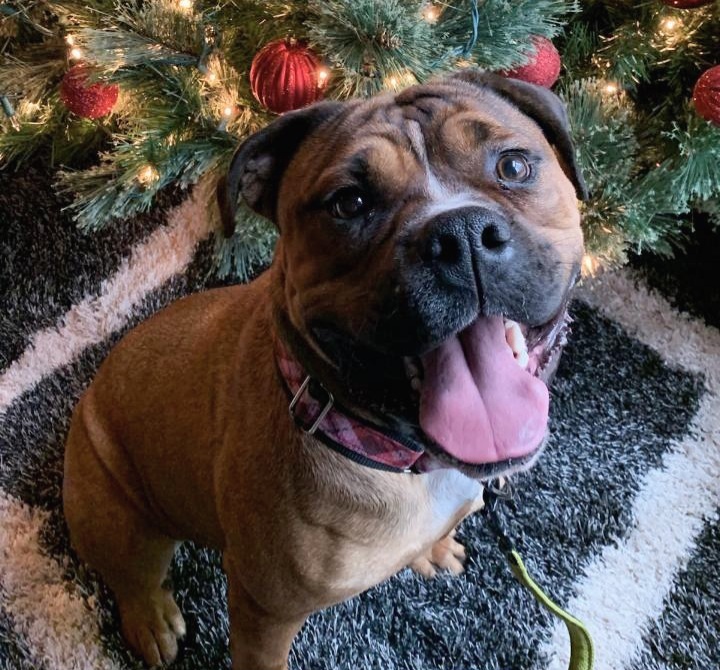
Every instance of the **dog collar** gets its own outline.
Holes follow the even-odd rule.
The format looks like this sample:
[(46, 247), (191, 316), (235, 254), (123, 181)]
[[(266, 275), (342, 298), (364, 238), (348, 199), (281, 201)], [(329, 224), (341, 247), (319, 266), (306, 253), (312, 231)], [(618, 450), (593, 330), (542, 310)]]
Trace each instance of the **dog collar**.
[(362, 465), (393, 472), (412, 472), (415, 465), (424, 452), (424, 447), (410, 438), (396, 433), (390, 429), (375, 425), (354, 415), (348, 410), (339, 406), (332, 394), (317, 380), (308, 375), (278, 337), (275, 346), (277, 364), (291, 398), (288, 409), (295, 423), (305, 432), (344, 456)]

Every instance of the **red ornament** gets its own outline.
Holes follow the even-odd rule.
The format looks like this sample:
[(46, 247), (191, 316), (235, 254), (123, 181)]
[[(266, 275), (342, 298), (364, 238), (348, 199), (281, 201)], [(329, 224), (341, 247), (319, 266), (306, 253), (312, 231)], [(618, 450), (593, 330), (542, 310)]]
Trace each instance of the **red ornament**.
[(693, 102), (697, 113), (706, 120), (720, 126), (720, 64), (709, 69), (702, 74), (696, 83), (693, 92)]
[(118, 85), (106, 85), (99, 83), (88, 85), (88, 68), (83, 64), (77, 64), (67, 71), (60, 85), (60, 98), (71, 112), (88, 119), (96, 119), (107, 115), (113, 108), (118, 98), (119, 90)]
[(505, 76), (549, 88), (557, 81), (561, 67), (561, 61), (559, 53), (551, 41), (541, 36), (531, 37), (534, 48), (534, 53), (528, 63), (509, 71), (500, 72)]
[(715, 0), (662, 0), (663, 4), (674, 8), (681, 9), (692, 9), (700, 7), (709, 4)]
[(253, 58), (250, 73), (250, 83), (253, 94), (258, 101), (272, 112), (281, 113), (304, 107), (322, 98), (327, 81), (327, 70), (323, 68), (319, 59), (308, 47), (306, 43), (292, 39), (274, 41), (267, 44)]

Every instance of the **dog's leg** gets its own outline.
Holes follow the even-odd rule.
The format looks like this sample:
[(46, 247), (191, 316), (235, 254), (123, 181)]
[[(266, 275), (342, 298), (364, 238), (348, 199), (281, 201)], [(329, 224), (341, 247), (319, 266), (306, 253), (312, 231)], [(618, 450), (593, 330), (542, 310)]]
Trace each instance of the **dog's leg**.
[[(449, 516), (451, 522), (450, 531), (444, 533), (434, 542), (408, 564), (411, 569), (426, 578), (432, 578), (436, 576), (438, 570), (447, 570), (456, 575), (463, 573), (466, 554), (464, 546), (455, 539), (456, 533), (456, 526), (467, 516), (483, 508), (483, 489), (477, 482), (468, 479), (458, 473), (453, 472), (446, 479), (451, 482), (459, 479), (465, 486), (467, 490), (467, 500), (454, 514)], [(450, 486), (434, 486), (432, 495), (436, 509), (442, 509), (447, 506), (448, 500), (452, 500), (461, 487), (455, 484), (449, 493)]]
[(139, 529), (132, 542), (130, 565), (119, 574), (106, 579), (116, 598), (121, 618), (121, 629), (124, 637), (131, 649), (145, 660), (151, 667), (172, 662), (176, 657), (178, 649), (178, 639), (185, 635), (186, 629), (184, 620), (171, 591), (162, 587), (170, 563), (177, 544), (169, 539), (147, 533)]
[(171, 593), (162, 587), (177, 543), (150, 525), (97, 454), (98, 446), (106, 455), (110, 447), (109, 437), (90, 416), (85, 416), (73, 423), (66, 450), (63, 502), (72, 545), (80, 557), (99, 573), (115, 595), (120, 612), (122, 632), (130, 647), (151, 666), (172, 662), (177, 653), (177, 639), (185, 634), (185, 623)]
[(126, 505), (113, 505), (108, 498), (94, 503), (103, 505), (103, 513), (114, 516), (112, 525), (97, 527), (90, 531), (77, 514), (72, 514), (71, 537), (73, 545), (79, 554), (90, 566), (98, 571), (112, 591), (117, 602), (121, 620), (121, 630), (129, 646), (151, 666), (172, 662), (177, 654), (177, 639), (185, 635), (185, 623), (171, 592), (162, 587), (177, 543), (153, 530)]
[(464, 546), (455, 539), (456, 532), (454, 528), (450, 533), (436, 542), (427, 550), (411, 562), (408, 566), (415, 572), (428, 579), (434, 578), (439, 570), (447, 570), (458, 576), (464, 571), (464, 565), (466, 554)]
[(226, 553), (223, 558), (223, 563), (228, 579), (228, 594), (230, 618), (230, 642), (233, 670), (286, 670), (289, 652), (293, 640), (305, 621), (306, 615), (270, 613), (255, 600), (242, 585), (231, 556)]

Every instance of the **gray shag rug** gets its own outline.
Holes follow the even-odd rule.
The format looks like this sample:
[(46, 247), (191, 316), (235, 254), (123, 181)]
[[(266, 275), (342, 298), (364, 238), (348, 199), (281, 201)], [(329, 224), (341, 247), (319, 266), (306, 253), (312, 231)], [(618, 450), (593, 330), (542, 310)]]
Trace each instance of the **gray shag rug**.
[[(531, 572), (550, 593), (588, 624), (596, 640), (598, 670), (715, 668), (720, 654), (720, 332), (701, 318), (678, 312), (669, 301), (648, 287), (641, 272), (625, 271), (586, 283), (574, 309), (574, 331), (552, 391), (552, 439), (539, 465), (516, 480), (516, 505), (504, 517)], [(170, 198), (153, 213), (91, 236), (82, 235), (59, 210), (64, 203), (51, 194), (48, 172), (38, 169), (19, 174), (0, 174), (0, 204), (7, 221), (0, 233), (0, 669), (123, 669), (141, 667), (123, 647), (113, 602), (103, 585), (70, 553), (60, 507), (63, 446), (73, 406), (107, 352), (127, 330), (177, 298), (218, 283), (211, 274), (209, 233), (200, 191), (183, 201)], [(473, 670), (566, 668), (568, 647), (564, 632), (513, 579), (480, 517), (465, 520), (459, 531), (470, 555), (464, 575), (425, 581), (407, 570), (352, 600), (311, 617), (294, 644), (291, 669)], [(217, 554), (186, 543), (174, 562), (172, 581), (189, 630), (174, 668), (199, 670), (229, 667), (225, 582)]]

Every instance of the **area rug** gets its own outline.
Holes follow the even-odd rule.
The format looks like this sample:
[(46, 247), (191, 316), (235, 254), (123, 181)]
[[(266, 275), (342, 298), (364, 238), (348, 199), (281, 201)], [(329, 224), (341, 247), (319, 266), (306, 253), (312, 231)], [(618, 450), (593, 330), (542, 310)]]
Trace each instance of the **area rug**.
[[(643, 272), (626, 270), (586, 282), (573, 308), (573, 333), (552, 391), (551, 441), (538, 467), (516, 479), (516, 505), (504, 518), (529, 568), (546, 590), (589, 625), (595, 639), (598, 670), (718, 668), (720, 643), (720, 332), (700, 317), (683, 313), (645, 283)], [(47, 173), (0, 176), (5, 224), (0, 237), (0, 668), (21, 670), (124, 669), (141, 667), (123, 646), (111, 597), (94, 575), (72, 556), (60, 510), (63, 447), (72, 408), (110, 348), (130, 328), (179, 297), (218, 283), (211, 271), (209, 229), (202, 193), (174, 196), (150, 214), (96, 235), (83, 236), (59, 210), (64, 203), (50, 192)], [(568, 643), (564, 632), (513, 579), (480, 516), (464, 521), (459, 533), (470, 555), (464, 575), (426, 581), (406, 570), (363, 595), (311, 617), (293, 646), (291, 670), (534, 670), (567, 668)], [(228, 668), (226, 586), (217, 554), (186, 543), (179, 552), (170, 575), (189, 629), (174, 667), (189, 670)]]

